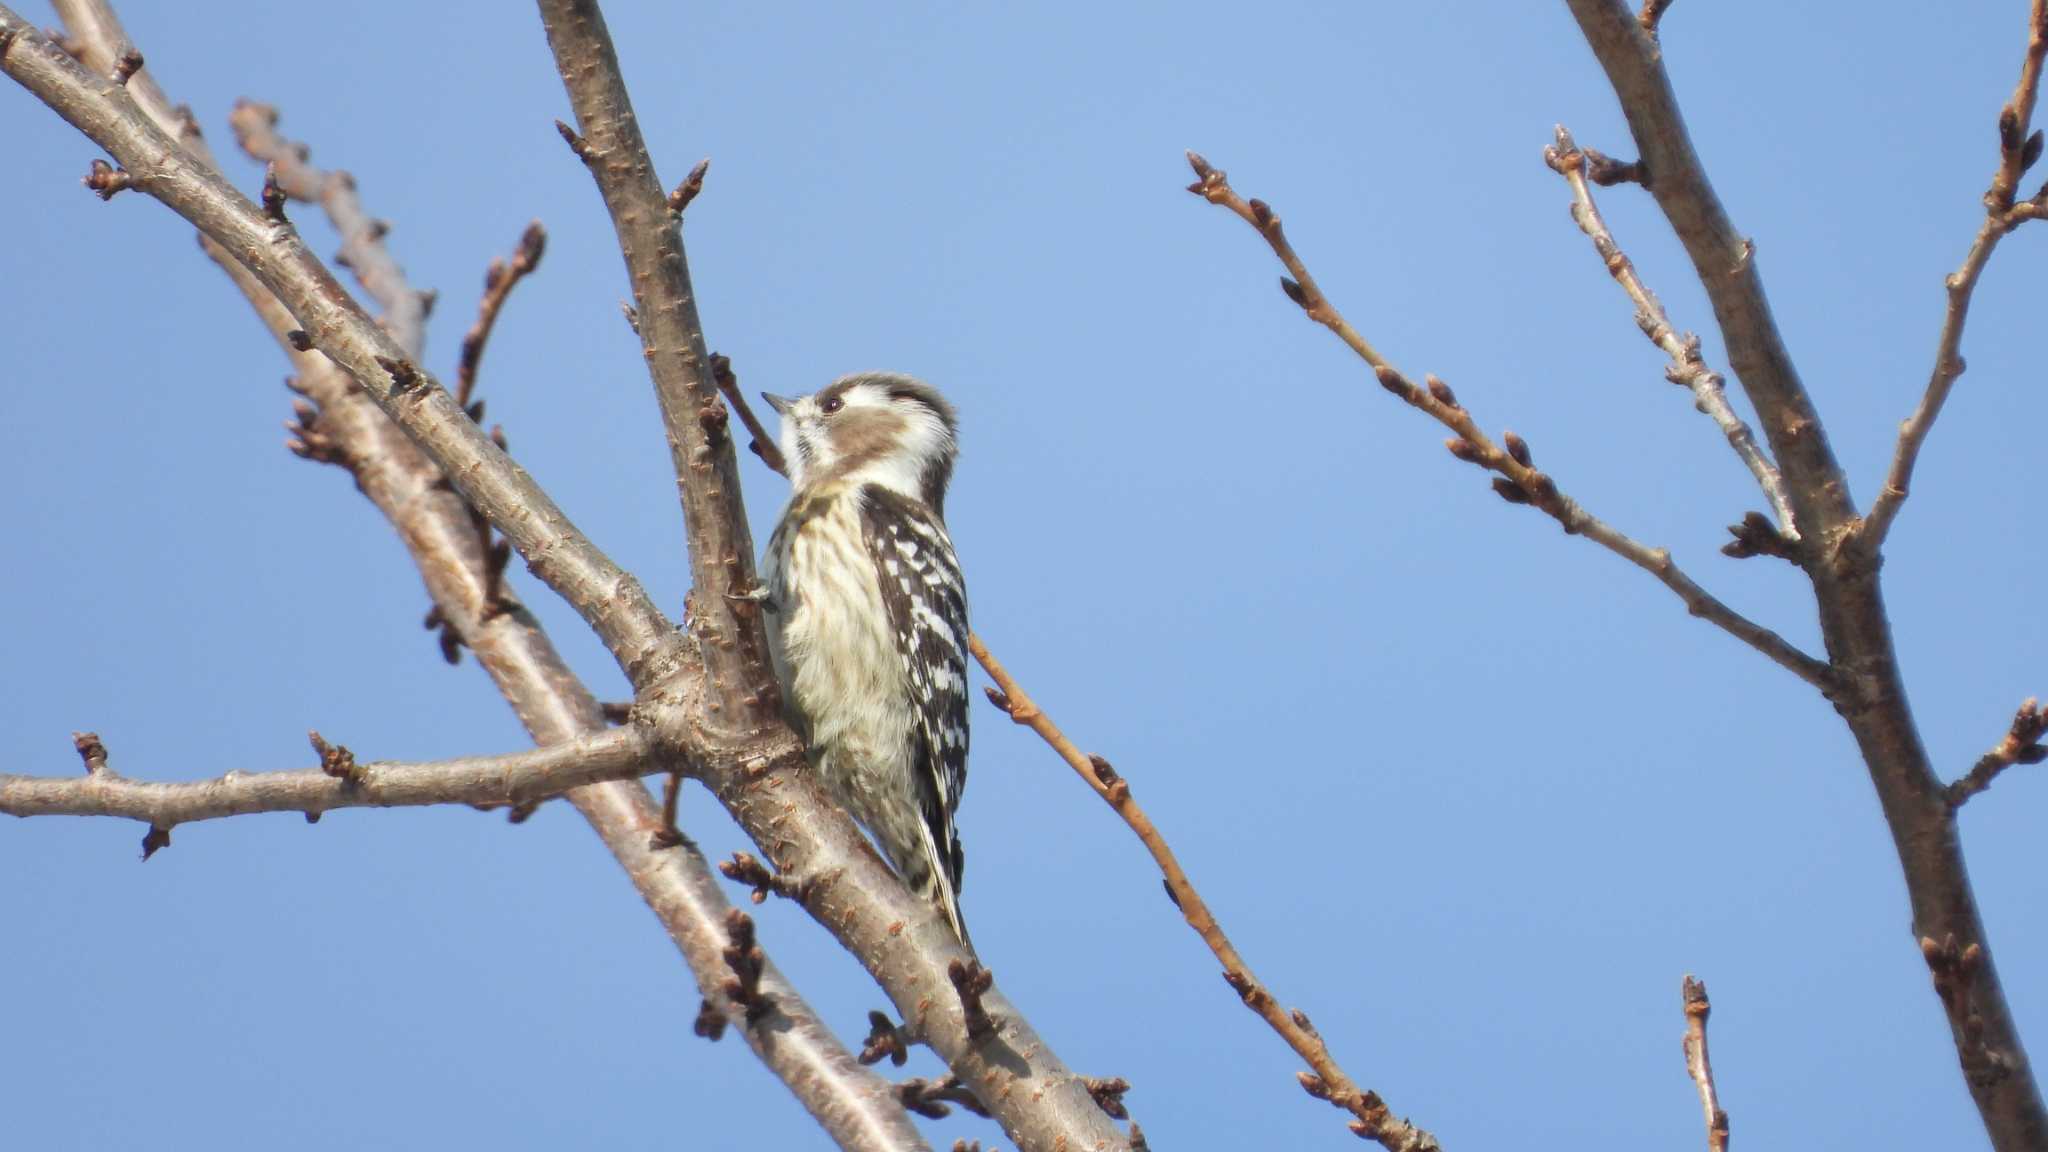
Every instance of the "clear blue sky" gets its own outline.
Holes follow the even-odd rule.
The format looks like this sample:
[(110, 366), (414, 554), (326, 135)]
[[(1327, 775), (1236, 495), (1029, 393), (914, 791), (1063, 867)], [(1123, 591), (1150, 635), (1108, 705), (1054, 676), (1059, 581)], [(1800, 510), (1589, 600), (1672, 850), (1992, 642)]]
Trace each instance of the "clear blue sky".
[[(962, 408), (965, 451), (950, 509), (981, 633), (1072, 734), (1127, 774), (1262, 976), (1315, 1020), (1351, 1072), (1452, 1147), (1699, 1148), (1702, 1120), (1679, 1056), (1681, 974), (1709, 981), (1716, 1063), (1737, 1140), (1752, 1147), (1982, 1147), (1869, 784), (1833, 710), (1792, 677), (1695, 619), (1647, 576), (1500, 499), (1275, 290), (1277, 267), (1245, 226), (1181, 191), (1192, 146), (1277, 207), (1333, 299), (1407, 372), (1444, 375), (1491, 429), (1515, 428), (1564, 487), (1617, 526), (1672, 549), (1708, 587), (1805, 644), (1818, 645), (1804, 581), (1779, 563), (1720, 558), (1721, 528), (1761, 502), (1722, 439), (1671, 386), (1539, 156), (1560, 119), (1587, 145), (1632, 154), (1611, 95), (1560, 3), (1015, 7), (610, 5), (644, 131), (669, 182), (715, 158), (687, 232), (706, 328), (752, 388), (802, 392), (853, 369), (907, 370), (940, 384)], [(653, 919), (574, 812), (553, 804), (523, 828), (466, 810), (257, 817), (186, 827), (145, 867), (135, 824), (58, 820), (0, 823), (0, 978), (10, 990), (0, 1062), (11, 1140), (21, 1148), (824, 1147), (824, 1138), (741, 1046), (691, 1036), (698, 991)], [(8, 515), (0, 766), (70, 774), (72, 729), (98, 729), (123, 773), (167, 779), (310, 764), (309, 726), (375, 759), (517, 749), (524, 736), (472, 662), (448, 669), (418, 622), (427, 602), (394, 537), (343, 476), (284, 452), (285, 366), (184, 224), (135, 194), (104, 205), (78, 186), (96, 149), (10, 84), (0, 95), (0, 201), (15, 224), (0, 258), (0, 485)], [(190, 102), (245, 189), (261, 179), (233, 150), (224, 115), (238, 95), (275, 102), (320, 163), (351, 168), (416, 285), (442, 289), (429, 358), (449, 372), (485, 266), (536, 216), (552, 233), (544, 269), (517, 292), (487, 356), (482, 390), (518, 456), (596, 540), (678, 610), (687, 575), (652, 396), (616, 301), (628, 291), (598, 195), (551, 127), (568, 109), (534, 13), (519, 4), (126, 5), (127, 23), (172, 98)], [(1864, 502), (1927, 372), (1949, 271), (1973, 233), (2022, 43), (2026, 3), (1807, 5), (1729, 0), (1675, 6), (1664, 39), (1698, 146), (1759, 259), (1788, 340)], [(1041, 746), (983, 705), (965, 811), (967, 913), (998, 980), (1077, 1069), (1131, 1080), (1130, 1107), (1160, 1148), (1352, 1148), (1339, 1115), (1293, 1086), (1294, 1058), (1244, 1012), (1167, 901), (1133, 838)], [(1965, 350), (1971, 367), (1929, 448), (1886, 566), (1897, 637), (1925, 738), (1945, 770), (1963, 771), (2047, 677), (2039, 603), (2040, 225), (2017, 234), (1986, 276)], [(2022, 768), (1967, 808), (1962, 830), (2001, 969), (2036, 1059), (2048, 1058), (2048, 776)], [(768, 906), (763, 942), (850, 1039), (883, 996), (800, 911)], [(1609, 222), (1683, 327), (1711, 322), (1681, 254), (1639, 190), (1604, 194)], [(520, 572), (521, 589), (601, 696), (625, 686), (573, 616)], [(718, 853), (741, 844), (715, 803), (693, 788), (685, 826)], [(764, 539), (784, 486), (749, 459), (749, 508)], [(960, 1113), (929, 1128), (937, 1145), (1001, 1133)]]

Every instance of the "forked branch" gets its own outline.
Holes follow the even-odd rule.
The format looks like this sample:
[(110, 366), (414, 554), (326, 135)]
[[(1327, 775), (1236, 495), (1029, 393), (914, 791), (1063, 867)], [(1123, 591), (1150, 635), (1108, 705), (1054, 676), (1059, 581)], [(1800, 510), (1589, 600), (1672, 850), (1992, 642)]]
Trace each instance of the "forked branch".
[[(338, 444), (365, 495), (389, 518), (417, 564), (440, 613), (462, 636), (537, 742), (550, 745), (606, 729), (606, 714), (564, 663), (530, 613), (499, 611), (486, 558), (478, 552), (469, 510), (434, 463), (325, 355), (296, 351), (297, 321), (270, 290), (202, 232), (209, 251), (244, 292), (297, 367), (307, 396), (318, 403), (321, 432)], [(842, 1147), (876, 1151), (926, 1148), (884, 1081), (859, 1066), (786, 979), (765, 958), (757, 984), (774, 1007), (756, 1023), (722, 999), (712, 1014), (741, 1028), (745, 1042)], [(656, 853), (649, 847), (659, 810), (638, 782), (621, 781), (578, 787), (568, 797), (596, 830), (683, 955), (702, 987), (710, 990), (723, 978), (727, 902), (706, 860), (690, 845)], [(103, 0), (57, 0), (89, 54), (106, 55), (104, 43), (125, 43), (117, 21)], [(164, 131), (175, 131), (208, 169), (212, 164), (188, 118), (176, 117), (143, 72), (130, 81), (129, 93), (146, 88), (154, 97), (148, 113)], [(144, 852), (167, 844), (169, 835), (152, 827)]]
[(1544, 151), (1545, 162), (1565, 179), (1573, 192), (1572, 218), (1592, 242), (1605, 267), (1636, 307), (1635, 320), (1645, 336), (1671, 358), (1665, 377), (1691, 391), (1698, 409), (1713, 420), (1761, 487), (1776, 516), (1778, 533), (1787, 541), (1799, 540), (1793, 512), (1778, 470), (1758, 444), (1752, 431), (1727, 402), (1724, 378), (1706, 365), (1697, 335), (1679, 335), (1657, 297), (1642, 280), (1601, 217), (1589, 185), (1591, 154), (1580, 149), (1563, 125), (1557, 126), (1555, 144)]
[(1493, 489), (1511, 503), (1532, 505), (1557, 521), (1568, 534), (1583, 535), (1653, 575), (1682, 600), (1691, 614), (1704, 618), (1825, 692), (1833, 685), (1832, 669), (1774, 632), (1748, 619), (1705, 591), (1674, 563), (1666, 549), (1648, 547), (1597, 519), (1559, 489), (1552, 477), (1536, 469), (1526, 443), (1510, 432), (1496, 446), (1444, 382), (1427, 376), (1423, 388), (1414, 384), (1372, 346), (1329, 301), (1285, 235), (1278, 215), (1263, 201), (1241, 197), (1230, 185), (1225, 174), (1191, 151), (1188, 158), (1197, 178), (1188, 191), (1227, 209), (1250, 225), (1268, 244), (1290, 275), (1281, 280), (1282, 291), (1312, 320), (1331, 330), (1371, 368), (1381, 386), (1456, 434), (1445, 445), (1454, 457), (1498, 474)]
[(2016, 764), (2038, 764), (2048, 759), (2048, 744), (2043, 743), (2044, 735), (2048, 735), (2048, 712), (2044, 712), (2036, 699), (2028, 698), (2016, 712), (2007, 732), (1964, 776), (1946, 786), (1945, 795), (1950, 808), (1958, 808), (1974, 796), (1986, 790), (2001, 773)]
[(1168, 843), (1132, 794), (1130, 786), (1104, 758), (1083, 753), (1030, 698), (976, 635), (969, 638), (969, 649), (996, 685), (988, 696), (999, 709), (1040, 736), (1096, 794), (1110, 806), (1140, 840), (1161, 872), (1169, 895), (1190, 926), (1222, 965), (1225, 980), (1244, 1002), (1313, 1069), (1299, 1075), (1307, 1093), (1352, 1114), (1351, 1129), (1359, 1136), (1377, 1141), (1392, 1152), (1433, 1152), (1440, 1147), (1432, 1134), (1392, 1114), (1377, 1093), (1361, 1089), (1340, 1066), (1304, 1012), (1283, 1008), (1254, 974), (1186, 874)]
[(2024, 222), (2048, 214), (2048, 183), (2028, 201), (2015, 204), (2015, 190), (2023, 176), (2043, 154), (2043, 132), (2030, 129), (2037, 102), (2044, 59), (2048, 54), (2048, 0), (2033, 0), (2027, 46), (2019, 79), (1997, 122), (2001, 156), (1990, 187), (1984, 196), (1985, 216), (1960, 267), (1945, 279), (1947, 302), (1933, 367), (1920, 403), (1902, 427), (1884, 485), (1873, 503), (1860, 532), (1863, 544), (1872, 551), (1881, 546), (1908, 495), (1919, 454), (1965, 364), (1960, 349), (1974, 292), (1985, 268), (2003, 237)]

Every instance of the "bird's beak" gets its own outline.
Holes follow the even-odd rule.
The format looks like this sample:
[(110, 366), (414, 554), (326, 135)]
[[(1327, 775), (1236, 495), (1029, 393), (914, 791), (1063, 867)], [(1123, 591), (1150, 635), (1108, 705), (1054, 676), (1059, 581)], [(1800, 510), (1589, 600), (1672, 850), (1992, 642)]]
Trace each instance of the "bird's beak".
[(778, 415), (787, 415), (795, 400), (767, 392), (761, 392), (762, 397)]

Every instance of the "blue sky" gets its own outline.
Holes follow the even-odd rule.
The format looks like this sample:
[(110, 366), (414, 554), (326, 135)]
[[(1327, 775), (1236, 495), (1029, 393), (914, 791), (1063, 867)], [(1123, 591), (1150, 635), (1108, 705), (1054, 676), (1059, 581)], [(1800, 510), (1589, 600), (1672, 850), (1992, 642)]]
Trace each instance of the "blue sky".
[[(1632, 154), (1612, 97), (1561, 5), (1373, 4), (976, 7), (613, 3), (609, 13), (643, 126), (668, 181), (714, 158), (686, 236), (707, 330), (751, 389), (804, 392), (852, 369), (912, 371), (958, 401), (965, 449), (949, 510), (983, 637), (1077, 740), (1118, 764), (1275, 993), (1309, 1011), (1352, 1074), (1453, 1147), (1697, 1148), (1701, 1116), (1679, 1056), (1681, 974), (1709, 982), (1719, 1085), (1743, 1144), (1902, 1147), (1908, 1131), (1982, 1147), (1869, 784), (1832, 709), (1794, 678), (1695, 619), (1647, 576), (1500, 499), (1274, 288), (1278, 267), (1244, 225), (1181, 191), (1192, 146), (1275, 206), (1332, 299), (1405, 371), (1443, 375), (1490, 429), (1515, 428), (1564, 487), (1611, 523), (1673, 552), (1724, 599), (1817, 648), (1805, 582), (1781, 564), (1720, 558), (1721, 528), (1762, 503), (1718, 433), (1663, 376), (1539, 155), (1560, 120), (1586, 145)], [(189, 827), (144, 867), (132, 823), (41, 820), (0, 824), (0, 975), (13, 990), (0, 1063), (21, 1148), (825, 1147), (825, 1139), (742, 1047), (690, 1035), (698, 992), (652, 918), (574, 812), (553, 804), (524, 827), (466, 810), (253, 817)], [(418, 624), (426, 599), (396, 540), (343, 476), (283, 451), (284, 364), (185, 226), (134, 194), (103, 205), (77, 184), (97, 151), (11, 85), (0, 97), (7, 385), (0, 393), (0, 490), (10, 493), (0, 760), (7, 771), (76, 772), (69, 732), (97, 728), (122, 772), (161, 780), (309, 764), (308, 727), (378, 759), (519, 748), (522, 732), (471, 662), (450, 670)], [(275, 102), (321, 164), (351, 168), (416, 286), (440, 288), (429, 362), (448, 375), (484, 269), (537, 216), (552, 233), (545, 265), (515, 296), (486, 357), (481, 389), (519, 460), (675, 614), (687, 576), (652, 396), (616, 303), (628, 290), (597, 193), (551, 127), (569, 112), (534, 13), (516, 4), (125, 6), (156, 76), (230, 154), (224, 115), (238, 95)], [(1754, 238), (1780, 323), (1864, 502), (1931, 361), (1946, 274), (1973, 233), (2022, 44), (2026, 4), (1803, 6), (1731, 0), (1673, 8), (1664, 43), (1698, 145), (1737, 224)], [(1246, 1014), (1164, 898), (1136, 842), (1045, 748), (982, 706), (962, 824), (971, 867), (963, 896), (986, 962), (1072, 1066), (1134, 1083), (1128, 1103), (1158, 1148), (1351, 1147), (1339, 1114), (1299, 1093), (1293, 1056)], [(1927, 451), (1884, 569), (1913, 706), (1938, 764), (1961, 773), (2043, 678), (2038, 493), (2040, 225), (2015, 234), (1984, 279), (1965, 349), (1970, 367)], [(2037, 1059), (2048, 1053), (2048, 855), (2038, 834), (2048, 781), (2022, 768), (1968, 806), (1962, 830), (1999, 965)], [(883, 997), (800, 911), (761, 910), (763, 944), (849, 1039)], [(1711, 318), (1647, 196), (1604, 192), (1608, 221), (1683, 328)], [(603, 650), (523, 571), (520, 589), (600, 696), (625, 692)], [(693, 788), (683, 820), (711, 851), (741, 846), (716, 804)], [(784, 485), (748, 459), (749, 509), (764, 540)], [(936, 1144), (1001, 1135), (960, 1113), (929, 1126)]]

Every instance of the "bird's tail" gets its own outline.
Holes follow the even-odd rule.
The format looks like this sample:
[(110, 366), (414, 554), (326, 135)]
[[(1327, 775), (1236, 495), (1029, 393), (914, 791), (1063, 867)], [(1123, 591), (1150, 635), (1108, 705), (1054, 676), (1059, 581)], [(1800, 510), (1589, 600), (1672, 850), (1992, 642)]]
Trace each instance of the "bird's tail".
[(920, 892), (939, 908), (962, 944), (972, 947), (960, 907), (954, 869), (955, 862), (942, 853), (931, 828), (927, 824), (921, 829), (925, 877)]

